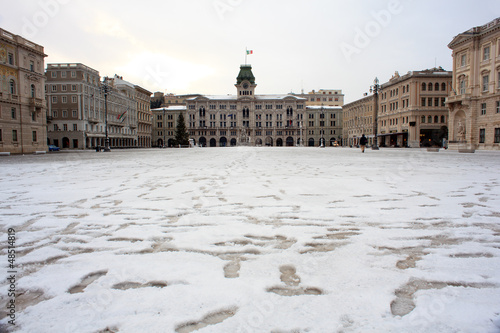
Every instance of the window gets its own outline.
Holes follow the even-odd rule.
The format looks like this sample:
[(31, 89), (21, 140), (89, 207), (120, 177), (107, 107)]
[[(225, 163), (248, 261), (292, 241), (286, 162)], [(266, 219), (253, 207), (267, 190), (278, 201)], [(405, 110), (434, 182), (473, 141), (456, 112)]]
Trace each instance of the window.
[(445, 116), (441, 116), (441, 123), (445, 123)]
[(33, 142), (37, 142), (37, 133), (36, 131), (32, 131), (32, 140)]
[(78, 118), (78, 114), (77, 110), (72, 110), (72, 117), (74, 118)]
[(71, 88), (72, 91), (77, 91), (77, 86), (76, 85), (72, 85)]
[(426, 83), (422, 83), (422, 91), (426, 91)]
[(62, 96), (62, 103), (67, 103), (67, 96)]
[(432, 123), (432, 116), (428, 116), (428, 123)]
[(0, 129), (0, 142), (4, 141), (3, 140), (2, 135), (2, 129)]
[(496, 104), (496, 113), (500, 113), (500, 101), (497, 101)]
[[(34, 72), (35, 70), (34, 65), (34, 61), (30, 61), (30, 67), (29, 68), (31, 72)], [(34, 141), (36, 141), (35, 139)]]
[(439, 102), (439, 98), (435, 98), (434, 101), (434, 106), (437, 107), (440, 105)]
[(67, 118), (68, 116), (67, 110), (63, 110), (62, 112), (62, 116), (63, 118)]
[(438, 116), (434, 116), (434, 123), (438, 123), (439, 117)]
[(72, 96), (72, 103), (77, 103), (77, 96)]
[(461, 55), (461, 67), (465, 67), (466, 65), (466, 54), (462, 54), (464, 55)]
[(433, 85), (434, 84), (430, 83), (428, 85), (428, 91), (432, 91), (433, 89)]
[(441, 85), (441, 89), (442, 91), (446, 91), (446, 83), (443, 82)]
[(425, 123), (425, 118), (426, 120), (425, 116), (421, 116), (421, 123)]
[(482, 103), (481, 106), (481, 115), (486, 115), (486, 103)]
[(11, 108), (11, 115), (12, 119), (16, 119), (16, 115), (17, 111), (16, 113), (16, 108)]
[(480, 129), (479, 132), (479, 143), (485, 143), (485, 129)]
[(57, 78), (57, 72), (53, 71), (52, 73), (51, 71), (51, 77), (53, 78)]
[(488, 92), (489, 90), (489, 75), (484, 75), (483, 78), (483, 87), (482, 91), (484, 92)]
[(68, 131), (68, 127), (67, 124), (63, 124), (63, 131)]
[[(494, 143), (500, 143), (500, 128), (495, 128), (494, 133)], [(1, 130), (0, 132), (0, 142), (1, 140)]]
[(16, 94), (15, 83), (15, 82), (12, 78), (10, 81), (10, 92), (12, 95)]
[(446, 103), (446, 99), (447, 98), (443, 97), (441, 99), (441, 106), (444, 107), (447, 105), (444, 103)]
[(14, 54), (12, 53), (8, 53), (8, 62), (10, 65), (14, 65)]
[(66, 78), (66, 72), (64, 71), (61, 72), (61, 77), (64, 78)]
[(483, 61), (486, 61), (490, 59), (490, 46), (485, 46), (483, 49)]
[(31, 87), (31, 97), (34, 98), (36, 97), (36, 89), (34, 84), (32, 84)]
[(32, 112), (31, 115), (32, 121), (35, 122), (36, 122), (36, 112)]
[(76, 78), (76, 71), (72, 71), (71, 73), (71, 77), (74, 78)]
[(422, 98), (421, 101), (421, 106), (426, 106), (426, 98)]
[(435, 89), (433, 90), (438, 91), (439, 91), (439, 83), (436, 82), (435, 85)]
[(66, 92), (67, 90), (67, 86), (66, 85), (62, 85), (61, 88), (63, 92)]
[(18, 141), (17, 130), (12, 130), (12, 140), (13, 142), (17, 142)]
[(73, 124), (73, 131), (78, 131), (78, 127), (77, 124)]

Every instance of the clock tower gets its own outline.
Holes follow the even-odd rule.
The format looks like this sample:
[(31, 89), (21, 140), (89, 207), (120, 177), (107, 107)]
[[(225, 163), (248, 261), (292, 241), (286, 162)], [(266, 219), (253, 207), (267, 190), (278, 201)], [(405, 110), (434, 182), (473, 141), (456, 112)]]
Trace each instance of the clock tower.
[(235, 85), (237, 89), (237, 98), (241, 98), (245, 97), (254, 98), (255, 94), (254, 93), (256, 85), (255, 82), (255, 78), (253, 74), (251, 65), (245, 65), (240, 65), (240, 71), (237, 77), (237, 82)]

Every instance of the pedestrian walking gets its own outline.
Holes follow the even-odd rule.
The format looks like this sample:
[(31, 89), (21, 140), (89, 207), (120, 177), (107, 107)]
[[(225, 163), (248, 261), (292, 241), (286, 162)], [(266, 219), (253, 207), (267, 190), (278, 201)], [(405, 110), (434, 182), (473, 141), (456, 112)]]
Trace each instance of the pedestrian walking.
[(362, 134), (362, 137), (360, 139), (360, 145), (362, 153), (366, 152), (365, 151), (366, 145), (368, 141), (364, 134)]

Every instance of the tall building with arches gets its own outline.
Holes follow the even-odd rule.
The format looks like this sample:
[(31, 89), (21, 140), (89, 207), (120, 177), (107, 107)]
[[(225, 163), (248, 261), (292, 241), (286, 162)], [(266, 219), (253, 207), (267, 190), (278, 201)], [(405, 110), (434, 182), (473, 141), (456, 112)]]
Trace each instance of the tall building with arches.
[(46, 111), (44, 63), (45, 56), (43, 47), (0, 28), (0, 152), (19, 154), (30, 153), (48, 150), (47, 141), (47, 118)]
[(453, 62), (453, 89), (448, 97), (447, 102), (450, 111), (449, 132), (450, 148), (473, 150), (477, 149), (490, 150), (500, 150), (500, 17), (496, 19), (482, 26), (472, 28), (454, 37), (448, 46), (452, 50)]

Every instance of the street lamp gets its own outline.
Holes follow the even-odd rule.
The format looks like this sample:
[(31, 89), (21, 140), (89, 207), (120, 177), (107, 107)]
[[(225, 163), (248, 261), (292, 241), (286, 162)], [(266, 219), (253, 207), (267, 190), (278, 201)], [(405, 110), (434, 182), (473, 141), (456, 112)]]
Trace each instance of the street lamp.
[(374, 140), (372, 146), (372, 150), (379, 150), (377, 139), (378, 127), (378, 92), (380, 91), (381, 87), (380, 87), (378, 78), (376, 77), (374, 80), (373, 84), (370, 88), (370, 92), (373, 92), (374, 96), (374, 108), (373, 120), (374, 118), (373, 124)]
[(103, 92), (105, 100), (105, 146), (103, 150), (103, 151), (108, 152), (110, 152), (110, 144), (108, 134), (108, 126), (107, 105), (107, 98), (108, 94), (112, 91), (112, 87), (110, 86), (106, 83), (106, 79), (104, 79), (102, 84), (101, 87), (101, 91)]

